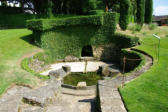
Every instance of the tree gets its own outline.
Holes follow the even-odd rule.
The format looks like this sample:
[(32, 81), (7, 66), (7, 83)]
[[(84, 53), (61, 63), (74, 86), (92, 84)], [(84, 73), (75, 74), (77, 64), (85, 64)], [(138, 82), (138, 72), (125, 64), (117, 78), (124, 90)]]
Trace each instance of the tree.
[(145, 23), (149, 24), (153, 21), (152, 20), (153, 6), (153, 0), (146, 0), (145, 3)]
[(7, 6), (7, 0), (1, 0), (1, 5), (3, 6)]
[(136, 17), (137, 9), (137, 5), (136, 0), (130, 0), (131, 2), (130, 10), (131, 22), (136, 22)]
[(141, 25), (142, 26), (144, 22), (145, 8), (145, 0), (137, 0), (137, 8), (136, 19), (137, 23)]
[(129, 22), (130, 8), (130, 0), (121, 0), (120, 3), (120, 8), (121, 6), (120, 11), (120, 15), (119, 24), (122, 30), (126, 30), (128, 26)]

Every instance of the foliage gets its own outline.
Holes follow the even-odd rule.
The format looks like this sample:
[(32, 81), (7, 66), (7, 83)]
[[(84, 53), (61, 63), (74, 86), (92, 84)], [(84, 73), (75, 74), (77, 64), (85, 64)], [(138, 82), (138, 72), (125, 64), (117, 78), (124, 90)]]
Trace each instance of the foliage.
[(102, 78), (100, 75), (94, 72), (90, 72), (86, 73), (72, 73), (68, 75), (64, 78), (64, 84), (69, 84), (70, 85), (77, 86), (78, 82), (83, 82), (83, 81), (87, 83), (87, 87), (88, 86), (96, 85), (98, 80), (101, 80)]
[(119, 24), (122, 30), (126, 30), (128, 26), (129, 22), (130, 10), (130, 0), (122, 0), (120, 3), (120, 7), (123, 7), (121, 8), (120, 9), (120, 15)]
[(18, 14), (22, 13), (22, 9), (19, 7), (14, 7), (4, 6), (0, 6), (0, 13), (7, 14)]
[(34, 17), (34, 15), (26, 14), (4, 14), (0, 13), (0, 29), (3, 28), (25, 28), (26, 26), (26, 20), (31, 19), (35, 18)]
[(109, 43), (112, 38), (116, 28), (116, 14), (114, 13), (108, 13), (104, 15), (94, 16), (78, 17), (61, 19), (49, 20), (36, 20), (28, 21), (28, 28), (33, 30), (34, 39), (36, 40), (41, 47), (46, 49), (50, 54), (50, 55), (53, 59), (51, 60), (62, 59), (68, 55), (72, 55), (78, 57), (82, 56), (81, 55), (82, 47), (86, 46), (87, 45), (99, 45), (107, 43)]
[(26, 70), (26, 71), (31, 73), (36, 76), (42, 79), (48, 79), (50, 77), (41, 75), (38, 73), (37, 73), (34, 71), (28, 66), (31, 62), (31, 58), (24, 58), (26, 59), (22, 60), (21, 65), (22, 69)]
[(87, 13), (90, 15), (101, 15), (105, 13), (104, 10), (91, 10)]
[(136, 1), (138, 0), (130, 0), (131, 2), (130, 11), (130, 15), (131, 19), (130, 17), (130, 22), (134, 23), (135, 21), (136, 23), (136, 19), (137, 7), (137, 2)]
[(103, 4), (101, 5), (104, 5), (106, 8), (111, 9), (112, 9), (113, 12), (118, 12), (119, 14), (120, 9), (120, 7), (119, 3), (120, 5), (120, 0), (103, 0)]
[(144, 22), (145, 8), (145, 0), (137, 0), (137, 8), (136, 19), (137, 23), (141, 25), (142, 26)]
[(139, 39), (140, 38), (131, 36), (118, 33), (117, 32), (114, 36), (113, 41), (117, 46), (117, 47), (122, 48), (128, 48), (138, 45), (139, 41)]
[(150, 25), (148, 26), (150, 30), (153, 30), (157, 28), (157, 24), (155, 23), (150, 23), (152, 24), (148, 24)]
[(153, 0), (145, 0), (145, 23), (149, 24), (153, 21), (152, 20), (153, 14), (152, 16), (153, 12)]
[(128, 29), (132, 31), (132, 32), (136, 32), (137, 30), (137, 32), (141, 31), (142, 27), (141, 25), (137, 24), (130, 24), (128, 27)]
[[(138, 69), (144, 65), (145, 61), (145, 60), (142, 54), (139, 53), (135, 51), (130, 51), (126, 49), (122, 49), (121, 53), (121, 57), (122, 61), (121, 59), (121, 65), (123, 69), (123, 64), (124, 64), (123, 60), (124, 56), (126, 58), (125, 63), (125, 72), (128, 72), (129, 70), (129, 72), (133, 70), (134, 70), (134, 71)], [(133, 59), (139, 59), (137, 60), (132, 60)], [(129, 60), (130, 58), (131, 60)]]
[(103, 24), (102, 15), (94, 15), (90, 16), (80, 16), (68, 18), (54, 19), (41, 19), (29, 20), (27, 21), (27, 25), (28, 29), (33, 30), (46, 30), (53, 29), (59, 27), (64, 27), (82, 25), (101, 25)]

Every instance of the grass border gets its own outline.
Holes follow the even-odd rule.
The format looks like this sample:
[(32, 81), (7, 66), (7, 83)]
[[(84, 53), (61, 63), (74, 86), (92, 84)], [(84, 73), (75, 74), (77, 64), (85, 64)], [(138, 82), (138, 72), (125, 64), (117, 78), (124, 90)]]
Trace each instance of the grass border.
[(46, 80), (50, 78), (48, 76), (44, 76), (38, 73), (37, 73), (34, 71), (28, 66), (31, 60), (30, 58), (26, 58), (22, 60), (21, 63), (21, 68), (25, 70), (33, 75), (34, 75), (41, 79)]

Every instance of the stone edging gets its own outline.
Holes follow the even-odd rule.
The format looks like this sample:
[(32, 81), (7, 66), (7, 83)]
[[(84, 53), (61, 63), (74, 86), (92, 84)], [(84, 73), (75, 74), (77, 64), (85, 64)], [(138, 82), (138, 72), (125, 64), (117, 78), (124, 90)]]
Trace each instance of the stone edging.
[[(101, 112), (127, 112), (127, 110), (123, 102), (125, 102), (122, 100), (122, 96), (121, 96), (119, 91), (118, 88), (119, 87), (123, 84), (123, 76), (119, 76), (111, 80), (100, 80), (98, 83), (99, 94), (100, 104)], [(129, 82), (133, 80), (137, 77), (144, 73), (145, 72), (150, 69), (150, 68), (153, 64), (153, 57), (146, 53), (146, 52), (133, 48), (130, 49), (139, 52), (144, 55), (146, 62), (141, 68), (141, 69), (133, 71), (133, 72), (129, 74), (131, 75), (125, 76), (125, 79), (124, 84)]]

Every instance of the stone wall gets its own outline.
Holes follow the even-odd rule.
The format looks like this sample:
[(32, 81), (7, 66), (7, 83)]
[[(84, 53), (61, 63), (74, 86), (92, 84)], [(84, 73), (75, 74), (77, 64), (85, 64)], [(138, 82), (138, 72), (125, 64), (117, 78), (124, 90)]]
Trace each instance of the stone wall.
[(120, 61), (120, 49), (113, 43), (110, 44), (98, 46), (92, 46), (93, 51), (93, 55), (96, 59), (97, 57), (97, 60), (108, 61)]

